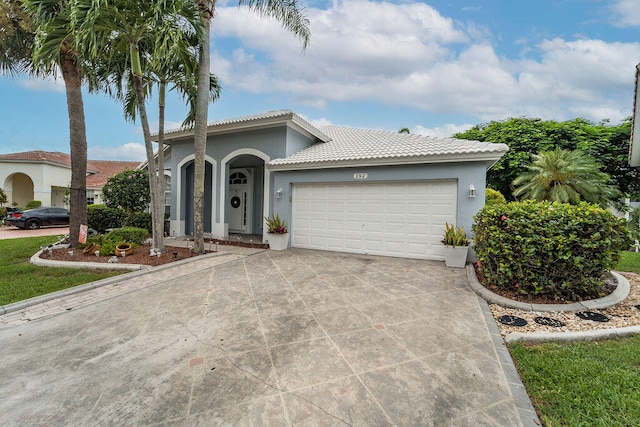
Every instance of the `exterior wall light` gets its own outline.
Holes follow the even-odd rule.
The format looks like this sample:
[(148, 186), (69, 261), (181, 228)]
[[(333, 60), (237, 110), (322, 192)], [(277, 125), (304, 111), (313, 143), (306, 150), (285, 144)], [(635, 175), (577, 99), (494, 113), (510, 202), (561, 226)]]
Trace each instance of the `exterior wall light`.
[(476, 196), (476, 189), (474, 185), (472, 183), (469, 187), (468, 194), (470, 198), (475, 198)]
[(279, 199), (282, 198), (283, 189), (282, 188), (278, 188), (275, 193), (275, 197)]

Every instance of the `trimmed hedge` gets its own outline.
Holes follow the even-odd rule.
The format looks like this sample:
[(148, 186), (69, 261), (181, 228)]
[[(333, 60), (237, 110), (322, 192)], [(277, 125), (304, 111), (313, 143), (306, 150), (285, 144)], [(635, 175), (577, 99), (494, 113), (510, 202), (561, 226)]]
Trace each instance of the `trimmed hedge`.
[(485, 204), (487, 205), (502, 204), (506, 204), (506, 198), (499, 191), (489, 188), (487, 188), (485, 194)]
[(514, 290), (521, 294), (549, 296), (554, 299), (580, 300), (597, 296), (604, 283), (604, 273), (614, 268), (620, 258), (620, 252), (629, 247), (630, 239), (625, 220), (617, 218), (610, 212), (596, 205), (585, 203), (574, 205), (545, 202), (525, 201), (486, 206), (476, 215), (473, 228), (475, 252), (481, 266), (486, 282), (503, 289)]
[(26, 203), (26, 210), (33, 209), (42, 206), (42, 202), (38, 200), (32, 200)]
[[(103, 234), (108, 229), (114, 229), (124, 227), (136, 227), (148, 230), (152, 230), (152, 221), (151, 214), (147, 212), (136, 212), (130, 213), (122, 209), (110, 208), (103, 205), (89, 205), (87, 208), (88, 226)], [(165, 215), (164, 230), (168, 234), (169, 226), (168, 215)]]

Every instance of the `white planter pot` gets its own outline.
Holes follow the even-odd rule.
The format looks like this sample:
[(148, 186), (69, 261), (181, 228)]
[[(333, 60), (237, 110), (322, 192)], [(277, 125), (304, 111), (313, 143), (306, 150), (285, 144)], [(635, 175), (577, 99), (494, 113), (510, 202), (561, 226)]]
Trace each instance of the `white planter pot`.
[(289, 233), (280, 234), (274, 233), (269, 233), (268, 238), (269, 248), (273, 250), (285, 250), (288, 248), (289, 238)]
[(450, 267), (465, 268), (469, 247), (470, 246), (456, 246), (456, 247), (445, 245), (445, 266)]

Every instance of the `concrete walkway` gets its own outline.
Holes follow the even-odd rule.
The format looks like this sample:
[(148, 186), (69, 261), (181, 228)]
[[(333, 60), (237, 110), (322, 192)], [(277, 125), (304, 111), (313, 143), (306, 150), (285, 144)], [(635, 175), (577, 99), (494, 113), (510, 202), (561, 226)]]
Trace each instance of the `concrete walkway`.
[(71, 309), (15, 326), (0, 327), (0, 425), (142, 425), (408, 425), (530, 426), (540, 425), (486, 305), (468, 286), (464, 269), (447, 269), (442, 262), (435, 262), (290, 249), (282, 252), (264, 251), (223, 262), (223, 257), (211, 258), (210, 264), (184, 264), (181, 269), (167, 268), (118, 276), (138, 286), (130, 291), (75, 304)]

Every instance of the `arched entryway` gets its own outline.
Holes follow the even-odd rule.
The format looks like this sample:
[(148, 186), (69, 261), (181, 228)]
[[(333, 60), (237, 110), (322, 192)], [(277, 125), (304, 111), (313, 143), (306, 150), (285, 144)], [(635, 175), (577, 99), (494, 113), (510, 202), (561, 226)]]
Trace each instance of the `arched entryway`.
[(220, 217), (226, 225), (225, 229), (228, 234), (246, 234), (263, 235), (263, 218), (268, 210), (265, 206), (268, 201), (268, 191), (269, 173), (265, 169), (265, 163), (270, 160), (267, 155), (255, 149), (239, 149), (226, 156), (221, 163), (221, 177), (220, 190), (221, 196)]
[(28, 202), (34, 200), (34, 184), (32, 179), (27, 175), (23, 173), (16, 173), (7, 177), (4, 183), (3, 188), (7, 196), (8, 202), (10, 205), (14, 205), (22, 207), (26, 206)]
[[(194, 226), (193, 221), (194, 217), (193, 213), (194, 193), (194, 181), (195, 165), (192, 160), (181, 169), (183, 187), (181, 193), (183, 196), (181, 204), (183, 208), (184, 220), (185, 234), (189, 235), (193, 235)], [(212, 233), (212, 219), (213, 211), (212, 207), (213, 197), (212, 179), (213, 175), (213, 165), (209, 162), (205, 162), (205, 176), (204, 197), (203, 228), (205, 233)]]

